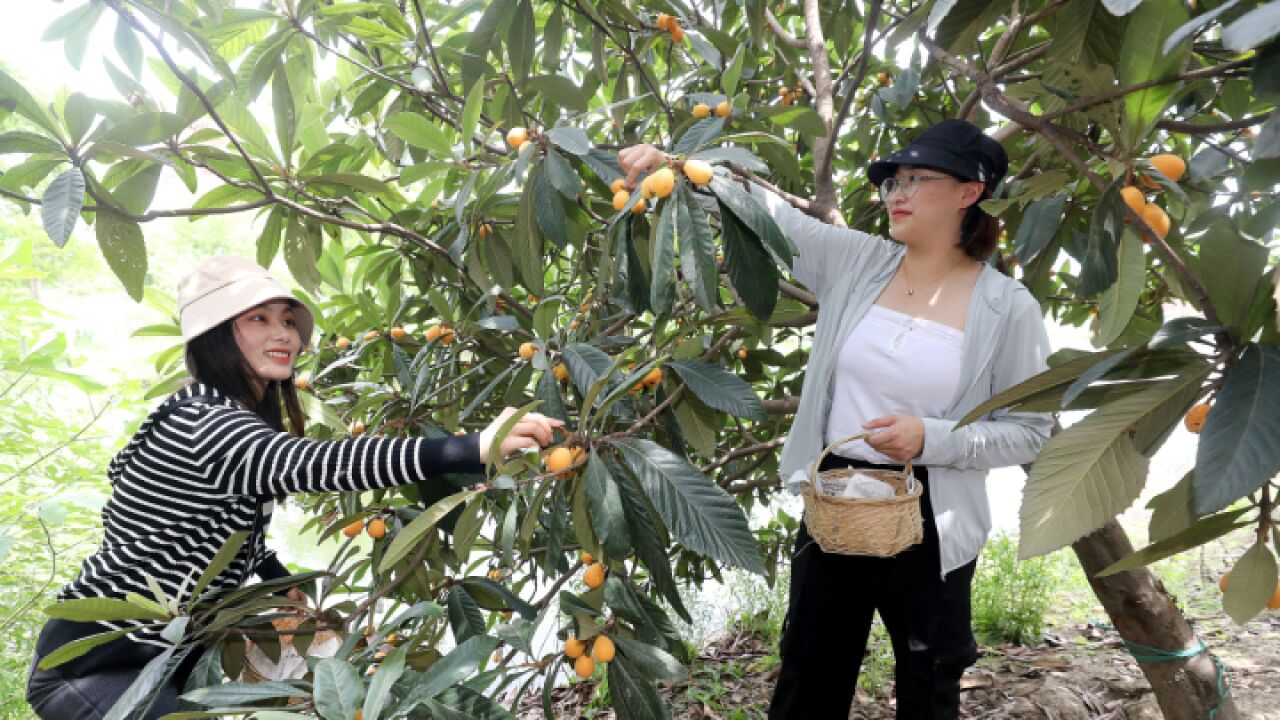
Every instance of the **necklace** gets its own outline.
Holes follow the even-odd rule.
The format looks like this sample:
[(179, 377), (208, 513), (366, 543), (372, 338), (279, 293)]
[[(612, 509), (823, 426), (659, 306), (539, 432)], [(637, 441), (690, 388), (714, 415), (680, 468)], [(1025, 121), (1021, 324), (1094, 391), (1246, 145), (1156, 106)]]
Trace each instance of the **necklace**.
[[(940, 283), (956, 269), (965, 258), (962, 256), (945, 272), (931, 283), (924, 288), (931, 289)], [(902, 268), (904, 281), (907, 287), (907, 296), (914, 296), (915, 288), (912, 287), (913, 283), (911, 282), (904, 257)]]

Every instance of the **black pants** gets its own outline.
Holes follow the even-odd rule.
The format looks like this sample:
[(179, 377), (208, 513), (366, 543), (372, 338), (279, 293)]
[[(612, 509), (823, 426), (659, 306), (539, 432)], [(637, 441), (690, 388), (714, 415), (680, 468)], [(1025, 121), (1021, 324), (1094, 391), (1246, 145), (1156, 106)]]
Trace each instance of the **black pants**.
[[(889, 558), (824, 554), (802, 523), (793, 556), (789, 607), (780, 645), (782, 665), (769, 713), (769, 719), (847, 720), (875, 611), (879, 612), (890, 637), (895, 657), (897, 718), (950, 720), (959, 716), (959, 681), (965, 669), (977, 660), (977, 648), (971, 625), (970, 591), (976, 560), (948, 573), (945, 582), (940, 577), (939, 547), (925, 468), (915, 468), (916, 477), (926, 485), (921, 504), (924, 523), (923, 542)], [(843, 466), (882, 467), (828, 455), (821, 469)]]
[[(148, 662), (162, 652), (163, 648), (137, 643), (124, 636), (96, 647), (80, 657), (47, 670), (36, 669), (41, 653), (35, 653), (27, 680), (26, 699), (37, 716), (43, 720), (100, 720), (131, 685)], [(179, 710), (179, 697), (201, 653), (198, 649), (189, 653), (161, 692), (145, 719), (151, 720)], [(42, 635), (50, 634), (51, 624), (70, 622), (61, 620), (51, 620), (42, 631)]]

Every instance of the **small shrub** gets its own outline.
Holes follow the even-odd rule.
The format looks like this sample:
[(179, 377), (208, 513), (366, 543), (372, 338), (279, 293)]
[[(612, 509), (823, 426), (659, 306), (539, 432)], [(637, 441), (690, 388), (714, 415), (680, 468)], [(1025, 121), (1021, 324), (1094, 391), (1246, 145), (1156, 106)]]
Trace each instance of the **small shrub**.
[(1037, 558), (1020, 562), (1017, 558), (1017, 538), (1001, 533), (988, 542), (979, 558), (972, 589), (973, 625), (981, 643), (990, 644), (1009, 642), (1026, 645), (1040, 643), (1047, 613), (1055, 595), (1060, 562), (1053, 558)]

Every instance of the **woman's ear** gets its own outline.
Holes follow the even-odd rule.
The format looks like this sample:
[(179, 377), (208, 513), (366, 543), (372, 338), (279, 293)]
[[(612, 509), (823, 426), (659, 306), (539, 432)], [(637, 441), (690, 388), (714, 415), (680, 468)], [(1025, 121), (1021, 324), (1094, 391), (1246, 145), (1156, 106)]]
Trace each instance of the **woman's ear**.
[(979, 182), (969, 182), (964, 184), (964, 191), (962, 197), (965, 210), (975, 205), (982, 200), (982, 196), (985, 190), (985, 186)]

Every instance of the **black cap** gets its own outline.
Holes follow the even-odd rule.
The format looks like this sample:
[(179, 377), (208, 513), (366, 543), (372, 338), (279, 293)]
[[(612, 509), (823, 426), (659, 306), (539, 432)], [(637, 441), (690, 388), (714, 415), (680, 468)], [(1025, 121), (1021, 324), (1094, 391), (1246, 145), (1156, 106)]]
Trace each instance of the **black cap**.
[(948, 119), (925, 129), (908, 145), (869, 165), (867, 171), (869, 180), (877, 186), (895, 173), (898, 165), (917, 165), (938, 169), (961, 179), (983, 182), (988, 193), (992, 193), (1008, 169), (1008, 156), (1000, 143), (987, 136), (975, 124), (959, 119)]

